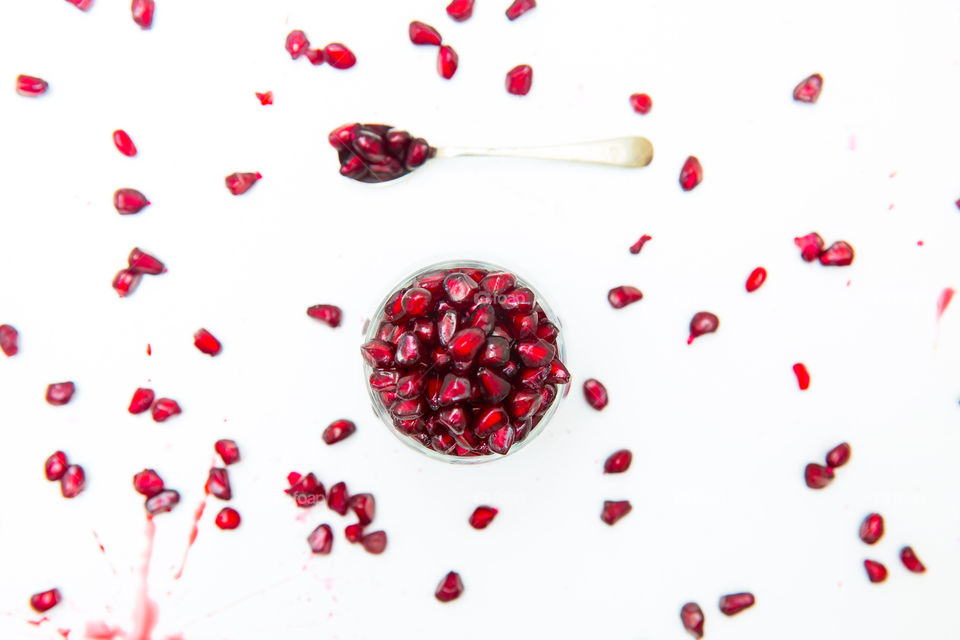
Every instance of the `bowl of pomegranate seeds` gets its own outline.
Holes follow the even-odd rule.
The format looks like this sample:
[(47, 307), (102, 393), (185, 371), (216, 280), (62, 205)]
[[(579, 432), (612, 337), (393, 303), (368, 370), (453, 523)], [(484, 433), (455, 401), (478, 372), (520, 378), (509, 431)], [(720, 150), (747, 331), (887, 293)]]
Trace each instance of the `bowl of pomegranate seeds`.
[(402, 279), (378, 305), (361, 346), (365, 376), (374, 411), (390, 430), (407, 445), (435, 459), (457, 463), (476, 463), (496, 459), (520, 450), (542, 432), (565, 395), (571, 375), (563, 363), (565, 355), (560, 322), (552, 309), (529, 282), (501, 267), (487, 263), (461, 260), (429, 265)]

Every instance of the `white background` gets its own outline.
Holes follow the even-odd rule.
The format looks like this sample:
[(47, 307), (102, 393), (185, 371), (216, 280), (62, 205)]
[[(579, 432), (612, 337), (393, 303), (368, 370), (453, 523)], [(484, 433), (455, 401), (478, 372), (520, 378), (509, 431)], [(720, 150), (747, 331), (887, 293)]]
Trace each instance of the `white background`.
[[(958, 287), (960, 50), (956, 38), (960, 7), (951, 2), (549, 2), (510, 24), (502, 14), (508, 1), (479, 0), (472, 20), (454, 24), (440, 0), (409, 2), (159, 0), (153, 30), (140, 32), (125, 0), (98, 0), (86, 15), (62, 0), (6, 1), (0, 26), (0, 216), (0, 319), (21, 331), (21, 354), (0, 360), (0, 572), (0, 636), (56, 639), (55, 629), (102, 619), (127, 628), (143, 536), (142, 502), (129, 485), (133, 473), (149, 465), (184, 496), (179, 509), (159, 518), (151, 585), (161, 615), (156, 638), (384, 638), (592, 637), (681, 640), (678, 610), (689, 599), (702, 604), (710, 639), (955, 637), (960, 433), (960, 309), (948, 309), (936, 338), (935, 299), (945, 286)], [(389, 284), (423, 263), (459, 257), (501, 262), (535, 282), (562, 317), (575, 387), (543, 436), (515, 457), (474, 468), (447, 467), (406, 449), (374, 419), (361, 378), (358, 348), (363, 321)], [(402, 182), (376, 187), (341, 179), (325, 134), (337, 125), (355, 121), (392, 123), (440, 145), (538, 145), (640, 133), (653, 141), (656, 159), (643, 171), (491, 159), (438, 160)], [(344, 520), (323, 506), (304, 513), (281, 492), (291, 469), (374, 493), (389, 549), (377, 557), (344, 542)], [(183, 579), (173, 581), (217, 438), (237, 439), (244, 459), (229, 469), (242, 528), (222, 533), (211, 524), (220, 503), (209, 505)], [(302, 27), (318, 46), (338, 40), (355, 50), (359, 63), (348, 72), (291, 60), (282, 46), (290, 29)], [(792, 238), (813, 231), (856, 247), (854, 266), (832, 270), (800, 261)], [(155, 253), (170, 269), (119, 300), (109, 284), (134, 245)], [(460, 69), (450, 82), (437, 76), (434, 48), (411, 46), (405, 33), (412, 18), (433, 23), (460, 54)], [(42, 477), (42, 462), (57, 447), (88, 470), (88, 490), (70, 502)], [(161, 425), (125, 412), (131, 393), (141, 384), (180, 401), (184, 414)], [(846, 439), (853, 458), (824, 492), (805, 488), (802, 467)], [(65, 596), (48, 625), (29, 627), (28, 595), (56, 585)], [(110, 198), (118, 187), (140, 188), (154, 203), (137, 216), (118, 217)], [(524, 99), (505, 94), (503, 74), (520, 62), (534, 66), (533, 90)], [(757, 594), (757, 606), (729, 620), (715, 608), (718, 596), (743, 589)], [(721, 317), (720, 331), (686, 347), (688, 319), (703, 308)], [(887, 535), (872, 549), (857, 539), (858, 522), (873, 509), (887, 517)], [(337, 530), (332, 556), (311, 557), (303, 538), (321, 521)], [(466, 593), (448, 606), (433, 599), (435, 584), (451, 568), (462, 574)], [(333, 448), (322, 444), (320, 430), (340, 416), (358, 421), (358, 434)], [(303, 309), (321, 301), (342, 306), (345, 323), (334, 331), (307, 318)], [(585, 405), (579, 384), (590, 376), (606, 383), (612, 402), (601, 414)], [(792, 87), (813, 71), (826, 78), (819, 104), (795, 104)], [(680, 165), (692, 153), (702, 161), (706, 180), (690, 194), (677, 187)], [(242, 198), (227, 193), (222, 178), (233, 171), (262, 171), (264, 179)], [(49, 94), (33, 101), (13, 93), (14, 77), (22, 72), (49, 80)], [(623, 283), (642, 288), (644, 300), (617, 312), (605, 302), (607, 289)], [(70, 379), (79, 388), (71, 404), (55, 409), (42, 401), (47, 383)], [(634, 511), (611, 529), (598, 518), (603, 499), (630, 499)], [(212, 360), (192, 347), (192, 333), (202, 325), (223, 340), (224, 352)], [(601, 461), (621, 446), (635, 453), (629, 473), (604, 478)], [(487, 531), (472, 531), (465, 520), (480, 502), (502, 510)], [(141, 151), (133, 160), (118, 154), (110, 139), (115, 128), (126, 128)], [(913, 545), (929, 572), (909, 575), (896, 558), (902, 544)], [(871, 586), (861, 565), (866, 556), (888, 565), (888, 582)], [(743, 280), (759, 264), (771, 272), (762, 290), (745, 294)], [(650, 115), (633, 114), (627, 96), (643, 90), (654, 98)], [(808, 364), (812, 387), (801, 394), (790, 369), (797, 360)], [(643, 232), (654, 236), (638, 257), (626, 250)], [(262, 107), (253, 92), (274, 90), (275, 105)]]

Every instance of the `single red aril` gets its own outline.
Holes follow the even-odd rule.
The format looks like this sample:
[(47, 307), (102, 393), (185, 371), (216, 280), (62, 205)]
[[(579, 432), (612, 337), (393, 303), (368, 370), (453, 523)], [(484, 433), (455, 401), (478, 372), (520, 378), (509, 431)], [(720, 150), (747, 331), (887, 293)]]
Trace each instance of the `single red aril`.
[(806, 235), (794, 238), (794, 243), (801, 251), (801, 256), (804, 261), (811, 262), (817, 259), (823, 251), (825, 242), (822, 237), (816, 232), (812, 232)]
[(749, 274), (745, 285), (747, 292), (753, 292), (762, 286), (765, 281), (768, 273), (764, 267), (757, 267)]
[(533, 71), (531, 66), (526, 64), (521, 64), (508, 71), (506, 75), (506, 89), (508, 93), (515, 95), (524, 96), (528, 94), (532, 86), (533, 76)]
[(611, 289), (608, 293), (608, 301), (614, 309), (619, 309), (641, 300), (643, 296), (640, 290), (631, 286), (620, 286)]
[(125, 297), (131, 294), (137, 288), (143, 276), (132, 269), (126, 268), (117, 273), (112, 283), (112, 286), (120, 297)]
[(180, 501), (180, 495), (176, 490), (165, 489), (153, 497), (146, 499), (144, 507), (150, 515), (154, 515), (171, 511)]
[(464, 587), (460, 575), (454, 571), (450, 571), (440, 582), (437, 587), (435, 593), (436, 599), (444, 603), (457, 599), (464, 592)]
[(495, 453), (502, 455), (506, 455), (509, 451), (516, 439), (515, 430), (511, 425), (506, 425), (495, 432), (488, 437), (487, 442), (489, 449)]
[(365, 535), (361, 539), (361, 544), (368, 553), (375, 554), (382, 554), (387, 545), (387, 534), (383, 531), (376, 531)]
[(854, 250), (846, 241), (837, 241), (832, 244), (823, 251), (819, 257), (820, 263), (825, 266), (847, 266), (853, 263), (854, 257)]
[(885, 566), (879, 562), (867, 559), (868, 560), (864, 560), (864, 566), (871, 583), (880, 583), (886, 580), (888, 572)]
[(416, 334), (408, 331), (399, 336), (396, 348), (395, 358), (398, 365), (406, 367), (414, 365), (420, 361), (424, 350)]
[(87, 11), (93, 4), (93, 0), (66, 0), (74, 5), (79, 9), (83, 11)]
[(526, 341), (518, 343), (514, 347), (522, 363), (528, 367), (540, 367), (548, 364), (553, 361), (556, 354), (556, 348), (547, 341), (539, 339), (535, 341)]
[(437, 66), (439, 74), (445, 79), (449, 79), (453, 77), (458, 67), (459, 57), (454, 49), (448, 45), (442, 45), (438, 52), (438, 57)]
[[(510, 394), (512, 386), (509, 382), (485, 367), (477, 369), (476, 380), (479, 384), (482, 398), (491, 403), (499, 403)], [(443, 395), (441, 392), (441, 404), (443, 401)], [(535, 394), (527, 394), (523, 397), (529, 396)]]
[(631, 95), (629, 100), (634, 111), (642, 115), (649, 113), (652, 108), (652, 99), (648, 94), (642, 93), (636, 93)]
[(341, 323), (342, 313), (341, 309), (335, 305), (323, 304), (319, 304), (307, 308), (307, 315), (317, 320), (325, 323), (334, 328), (338, 327)]
[(797, 379), (798, 385), (801, 391), (804, 391), (808, 389), (810, 385), (810, 376), (808, 371), (803, 363), (795, 363), (792, 368)]
[(259, 172), (236, 172), (225, 177), (225, 185), (232, 195), (240, 195), (246, 192), (258, 181), (263, 177)]
[(351, 496), (348, 501), (347, 505), (357, 515), (359, 523), (366, 526), (373, 521), (375, 513), (375, 501), (373, 496), (368, 493), (362, 493)]
[(137, 149), (134, 143), (128, 134), (123, 129), (118, 129), (113, 132), (113, 141), (118, 151), (120, 151), (124, 156), (133, 157), (137, 155)]
[(469, 523), (473, 528), (478, 530), (485, 529), (493, 520), (498, 513), (498, 509), (484, 505), (476, 508), (469, 518)]
[(128, 267), (130, 271), (140, 274), (158, 275), (167, 271), (163, 263), (153, 256), (145, 252), (138, 248), (134, 248), (128, 256)]
[(177, 402), (168, 398), (161, 398), (156, 400), (152, 408), (152, 417), (155, 422), (163, 422), (173, 416), (180, 414), (182, 410)]
[(356, 543), (360, 542), (363, 536), (363, 525), (357, 523), (346, 526), (344, 531), (347, 542)]
[(230, 500), (232, 497), (232, 491), (230, 485), (228, 473), (225, 468), (218, 468), (214, 467), (209, 470), (208, 479), (205, 486), (206, 492), (221, 500)]
[(423, 415), (424, 409), (424, 402), (420, 397), (413, 399), (404, 399), (398, 400), (390, 405), (389, 409), (394, 418), (404, 420), (417, 418)]
[(466, 274), (460, 272), (456, 272), (448, 275), (443, 282), (443, 289), (446, 295), (447, 300), (455, 307), (460, 308), (468, 306), (473, 302), (478, 286), (476, 282)]
[(491, 272), (482, 278), (479, 284), (482, 290), (490, 293), (496, 296), (504, 293), (513, 288), (516, 284), (516, 279), (513, 274), (505, 272)]
[(604, 501), (603, 508), (601, 515), (601, 520), (607, 524), (612, 526), (618, 521), (632, 511), (632, 506), (629, 501)]
[(550, 368), (548, 376), (546, 380), (547, 384), (567, 384), (571, 381), (571, 376), (568, 370), (560, 360), (555, 359), (550, 364)]
[(913, 550), (909, 545), (901, 549), (900, 556), (901, 561), (908, 570), (914, 573), (924, 573), (926, 569), (923, 563), (918, 558)]
[(71, 399), (75, 391), (75, 384), (72, 382), (62, 382), (48, 385), (45, 398), (47, 403), (54, 406), (61, 406), (67, 404)]
[(640, 253), (643, 247), (652, 237), (648, 235), (644, 234), (629, 248), (630, 253), (635, 255)]
[(293, 497), (297, 506), (303, 508), (309, 508), (317, 504), (323, 500), (325, 496), (324, 486), (319, 481), (313, 472), (301, 476), (293, 471), (288, 477), (289, 488), (285, 490), (285, 493)]
[(324, 57), (324, 53), (322, 49), (306, 49), (303, 55), (309, 60), (312, 65), (317, 66), (322, 64), (325, 62)]
[(20, 74), (16, 80), (16, 92), (20, 95), (26, 97), (37, 97), (45, 93), (48, 88), (48, 83), (44, 80), (40, 78), (28, 75)]
[(337, 69), (348, 69), (356, 64), (356, 58), (352, 51), (344, 45), (340, 43), (331, 43), (326, 46), (323, 51), (325, 60), (328, 64)]
[(793, 96), (795, 101), (807, 103), (815, 103), (818, 99), (822, 89), (823, 79), (820, 74), (813, 74), (800, 82), (794, 89)]
[(273, 104), (273, 91), (267, 91), (262, 93), (260, 92), (255, 92), (256, 97), (260, 102), (264, 106)]
[(63, 451), (55, 451), (45, 462), (45, 475), (48, 481), (57, 481), (61, 479), (68, 465), (67, 456)]
[(446, 7), (446, 11), (450, 17), (459, 22), (465, 21), (472, 16), (474, 4), (474, 0), (454, 0)]
[(65, 498), (73, 498), (80, 494), (85, 488), (85, 473), (83, 468), (79, 465), (68, 465), (60, 479), (62, 496)]
[(378, 369), (371, 373), (369, 381), (371, 388), (381, 391), (397, 390), (399, 375), (398, 371), (380, 370)]
[(293, 30), (287, 35), (285, 43), (285, 48), (290, 55), (292, 59), (297, 59), (309, 48), (310, 44), (305, 34), (302, 30)]
[[(443, 291), (443, 281), (449, 273), (444, 270), (435, 270), (418, 276), (414, 286), (428, 290), (435, 298), (440, 296)], [(392, 152), (402, 152), (408, 142), (409, 144), (410, 137), (407, 132), (393, 130), (388, 135), (388, 149)]]
[(237, 443), (233, 440), (229, 439), (219, 439), (214, 446), (216, 452), (221, 458), (224, 464), (228, 466), (239, 461), (241, 457)]
[(135, 23), (145, 30), (151, 28), (155, 6), (154, 0), (133, 0), (131, 6), (132, 17)]
[(632, 453), (626, 449), (622, 449), (615, 452), (608, 457), (604, 464), (604, 473), (621, 473), (628, 470), (632, 461)]
[(604, 385), (596, 379), (587, 379), (584, 383), (583, 387), (584, 395), (589, 405), (598, 411), (603, 409), (608, 403), (608, 394)]
[(698, 640), (704, 636), (704, 615), (701, 608), (695, 603), (691, 602), (683, 605), (681, 609), (680, 617), (685, 630)]
[[(440, 406), (444, 407), (463, 402), (470, 399), (472, 395), (472, 386), (468, 378), (457, 376), (451, 373), (447, 373), (443, 379), (440, 388), (438, 402)], [(480, 383), (486, 387), (483, 378), (480, 378)], [(478, 375), (484, 371), (484, 369), (480, 369)], [(494, 385), (493, 380), (489, 384)]]
[(805, 466), (804, 478), (807, 486), (812, 489), (822, 489), (832, 482), (834, 478), (834, 473), (832, 469), (815, 463), (810, 463)]
[(58, 604), (61, 600), (62, 596), (58, 589), (55, 588), (50, 590), (34, 594), (30, 598), (30, 605), (37, 613), (43, 613), (49, 610)]
[(859, 536), (861, 540), (867, 544), (872, 545), (879, 541), (884, 532), (884, 522), (882, 516), (877, 513), (870, 513), (861, 524), (859, 531)]
[(132, 188), (121, 188), (114, 192), (114, 208), (122, 215), (128, 215), (137, 213), (147, 206), (151, 204), (144, 194)]
[(497, 297), (497, 302), (502, 309), (509, 313), (529, 313), (534, 310), (535, 302), (535, 297), (532, 291), (528, 288), (524, 287), (519, 287)]
[(164, 482), (154, 469), (145, 469), (133, 476), (133, 486), (136, 491), (148, 498), (152, 497), (160, 493), (164, 488)]
[(463, 434), (469, 425), (469, 417), (463, 406), (455, 405), (443, 409), (436, 414), (436, 422), (447, 427), (452, 434), (458, 435)]
[(419, 45), (429, 45), (440, 46), (442, 42), (442, 38), (440, 34), (436, 29), (429, 25), (419, 21), (412, 21), (409, 26), (409, 37), (412, 43)]
[(498, 406), (489, 406), (481, 409), (475, 416), (474, 430), (477, 436), (484, 438), (497, 431), (503, 427), (509, 424), (509, 416), (503, 408)]
[(218, 355), (222, 349), (220, 341), (207, 330), (201, 327), (194, 335), (194, 344), (199, 351), (212, 357)]
[(148, 388), (138, 388), (134, 393), (128, 408), (129, 413), (136, 414), (142, 413), (148, 410), (154, 402), (155, 394), (153, 390)]
[(322, 435), (324, 441), (328, 446), (341, 441), (353, 434), (356, 430), (356, 425), (351, 420), (341, 419), (333, 422), (327, 426)]
[(510, 344), (505, 338), (489, 337), (486, 341), (479, 353), (478, 364), (485, 367), (500, 367), (507, 363), (510, 359)]
[(404, 313), (416, 317), (426, 315), (431, 309), (431, 305), (433, 298), (432, 294), (428, 290), (417, 287), (412, 287), (404, 292), (401, 298), (401, 307)]
[(850, 445), (846, 443), (842, 443), (829, 451), (826, 456), (826, 463), (831, 468), (836, 468), (844, 465), (849, 460), (851, 453), (851, 449)]
[(456, 442), (453, 437), (453, 436), (448, 433), (440, 433), (433, 436), (430, 441), (430, 447), (435, 450), (442, 453), (450, 453), (456, 446)]
[(713, 313), (701, 311), (695, 314), (691, 320), (690, 325), (690, 334), (688, 338), (687, 345), (692, 344), (694, 339), (708, 333), (713, 333), (718, 329), (719, 323), (718, 317)]
[(215, 516), (215, 525), (222, 530), (233, 530), (240, 526), (241, 520), (240, 514), (234, 509), (230, 507), (225, 507)]
[(721, 597), (718, 604), (720, 611), (727, 616), (732, 616), (755, 604), (755, 598), (753, 594), (745, 592), (743, 593), (729, 594)]
[(550, 371), (549, 365), (544, 365), (539, 367), (522, 369), (515, 384), (525, 389), (534, 390), (538, 390), (543, 388)]
[(515, 0), (506, 10), (506, 15), (509, 20), (513, 21), (528, 11), (536, 7), (536, 0)]
[(375, 339), (365, 344), (361, 347), (361, 351), (364, 358), (371, 367), (378, 368), (385, 368), (391, 366), (394, 361), (394, 346), (383, 341)]
[(689, 191), (693, 189), (703, 181), (703, 171), (702, 166), (697, 157), (693, 156), (689, 156), (684, 163), (681, 170), (679, 180), (680, 185), (684, 191)]
[(17, 354), (19, 350), (18, 341), (18, 331), (12, 326), (5, 324), (0, 325), (0, 348), (8, 358)]
[[(397, 396), (402, 399), (414, 399), (422, 394), (426, 386), (427, 381), (424, 370), (416, 370), (411, 373), (399, 378), (394, 377), (392, 386), (396, 390)], [(398, 372), (392, 372), (393, 376), (397, 376)], [(390, 379), (386, 378), (388, 384)], [(370, 386), (374, 386), (372, 381)]]
[(307, 539), (310, 548), (313, 553), (326, 555), (331, 552), (333, 543), (333, 533), (329, 524), (321, 524), (311, 532)]

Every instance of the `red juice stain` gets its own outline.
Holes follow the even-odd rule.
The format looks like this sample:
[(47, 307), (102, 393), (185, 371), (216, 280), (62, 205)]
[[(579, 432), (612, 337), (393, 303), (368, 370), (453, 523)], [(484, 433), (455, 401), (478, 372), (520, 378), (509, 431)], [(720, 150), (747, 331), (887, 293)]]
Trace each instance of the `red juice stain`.
[(793, 371), (796, 376), (799, 388), (802, 392), (808, 389), (810, 385), (810, 376), (804, 364), (802, 363), (797, 363), (793, 365)]
[(918, 240), (917, 242), (917, 246), (920, 247), (924, 246), (924, 241), (922, 240)]
[(147, 355), (150, 356), (152, 355), (152, 349), (150, 344), (148, 343), (146, 351)]
[(949, 305), (955, 293), (954, 289), (947, 287), (940, 294), (937, 301), (937, 320), (939, 321)]

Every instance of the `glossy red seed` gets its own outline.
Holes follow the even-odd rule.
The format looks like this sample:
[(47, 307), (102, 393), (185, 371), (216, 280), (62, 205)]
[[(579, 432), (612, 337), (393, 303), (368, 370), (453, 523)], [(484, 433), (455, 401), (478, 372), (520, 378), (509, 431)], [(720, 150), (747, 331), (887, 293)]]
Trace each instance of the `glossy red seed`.
[(450, 433), (438, 433), (431, 438), (430, 447), (437, 451), (443, 453), (450, 453), (456, 446), (456, 442)]
[(19, 334), (15, 328), (10, 325), (4, 324), (0, 326), (0, 348), (7, 357), (11, 357), (17, 354), (19, 350), (18, 341)]
[(361, 543), (367, 552), (373, 554), (382, 554), (387, 545), (387, 534), (383, 531), (376, 531), (365, 535), (361, 539)]
[(795, 101), (807, 103), (815, 103), (818, 99), (822, 90), (823, 80), (821, 74), (813, 74), (800, 82), (795, 88), (793, 93), (793, 97)]
[(528, 367), (540, 367), (549, 364), (554, 358), (556, 354), (556, 348), (547, 341), (539, 339), (535, 341), (526, 341), (516, 344), (514, 348), (522, 363)]
[(854, 257), (854, 251), (852, 247), (844, 241), (836, 241), (828, 247), (820, 254), (819, 259), (822, 265), (827, 266), (847, 266), (853, 263)]
[(398, 400), (389, 407), (390, 411), (395, 418), (402, 419), (411, 419), (419, 417), (423, 414), (425, 408), (422, 398), (404, 399)]
[(164, 488), (164, 482), (154, 469), (145, 469), (133, 476), (133, 485), (135, 490), (148, 498), (152, 497), (160, 493)]
[(83, 468), (79, 465), (68, 465), (60, 479), (61, 487), (61, 493), (64, 498), (73, 498), (80, 494), (85, 488), (85, 473)]
[(356, 64), (356, 58), (352, 51), (344, 45), (340, 43), (332, 43), (323, 48), (324, 58), (326, 62), (336, 69), (346, 69), (350, 68)]
[(516, 278), (511, 273), (505, 272), (492, 272), (483, 277), (479, 283), (481, 289), (494, 295), (499, 295), (508, 291), (514, 287), (516, 283)]
[(313, 553), (318, 554), (326, 555), (331, 552), (333, 543), (333, 533), (329, 524), (321, 524), (311, 532), (307, 539), (309, 547)]
[(412, 21), (409, 26), (409, 37), (412, 43), (419, 45), (429, 45), (440, 46), (442, 42), (442, 38), (440, 34), (436, 29), (429, 25), (419, 21)]
[(604, 385), (595, 379), (589, 379), (584, 382), (583, 389), (584, 395), (589, 405), (598, 411), (603, 409), (608, 403), (608, 394)]
[(209, 470), (208, 478), (205, 487), (207, 492), (217, 498), (223, 500), (230, 500), (232, 497), (232, 492), (230, 484), (228, 472), (225, 468), (218, 468), (214, 467)]
[(515, 430), (511, 425), (506, 425), (490, 435), (487, 440), (487, 444), (490, 450), (501, 455), (506, 455), (509, 451), (515, 441)]
[(301, 508), (309, 508), (314, 506), (323, 500), (325, 496), (324, 487), (312, 472), (303, 476), (293, 471), (288, 477), (289, 488), (285, 490), (286, 494), (294, 498), (296, 505)]
[(128, 408), (129, 413), (134, 414), (138, 414), (147, 411), (153, 403), (155, 397), (154, 390), (147, 388), (138, 388), (134, 393)]
[(63, 451), (56, 451), (45, 460), (45, 476), (48, 481), (57, 481), (61, 479), (65, 472), (68, 465), (67, 456)]
[(135, 273), (151, 275), (158, 275), (167, 271), (163, 263), (153, 256), (144, 252), (138, 248), (134, 248), (128, 256), (128, 269)]
[(113, 132), (113, 141), (118, 151), (124, 155), (129, 157), (133, 157), (137, 155), (137, 149), (134, 143), (128, 134), (123, 129), (118, 129)]
[(506, 15), (509, 20), (513, 21), (528, 11), (536, 7), (536, 0), (515, 0), (506, 10)]
[(153, 404), (152, 411), (152, 419), (157, 422), (163, 422), (169, 418), (181, 413), (182, 411), (178, 403), (172, 399), (166, 398), (160, 398)]
[(715, 314), (701, 311), (695, 314), (691, 320), (690, 325), (690, 333), (687, 343), (691, 345), (694, 339), (706, 334), (715, 332), (718, 328), (719, 324), (719, 320)]
[(533, 71), (531, 66), (526, 64), (521, 64), (508, 71), (506, 78), (506, 89), (508, 93), (515, 95), (523, 96), (528, 94), (532, 86), (533, 76)]
[(317, 320), (325, 323), (334, 328), (338, 327), (341, 323), (342, 313), (341, 309), (335, 305), (323, 304), (319, 304), (307, 308), (307, 315)]
[(131, 6), (132, 17), (135, 23), (145, 30), (151, 28), (153, 20), (153, 16), (155, 9), (155, 4), (154, 0), (133, 0)]
[(755, 604), (755, 597), (749, 592), (740, 593), (725, 595), (720, 598), (718, 605), (721, 612), (728, 616), (734, 615)]
[(171, 511), (180, 501), (180, 496), (178, 492), (174, 490), (165, 489), (153, 497), (146, 499), (145, 504), (145, 509), (149, 514), (154, 515)]
[(236, 172), (225, 177), (225, 185), (232, 195), (240, 195), (245, 193), (258, 181), (263, 177), (259, 172)]
[(644, 115), (650, 112), (652, 108), (652, 100), (649, 95), (642, 93), (636, 93), (631, 95), (629, 100), (631, 105), (635, 112)]
[(302, 30), (293, 30), (287, 35), (285, 43), (285, 48), (290, 55), (292, 59), (296, 59), (303, 55), (310, 45), (309, 41)]
[(309, 60), (312, 65), (317, 66), (323, 64), (325, 61), (324, 57), (324, 53), (322, 49), (306, 49), (303, 55)]
[(442, 45), (438, 52), (437, 66), (438, 72), (443, 78), (448, 79), (453, 77), (458, 67), (459, 59), (458, 55), (454, 49), (448, 45)]
[(483, 505), (476, 508), (469, 518), (469, 523), (473, 528), (478, 530), (485, 529), (494, 519), (498, 513), (498, 509), (488, 506)]
[(440, 581), (436, 589), (435, 594), (436, 599), (444, 603), (457, 599), (464, 592), (464, 586), (460, 576), (457, 572), (451, 571)]
[(357, 523), (346, 526), (344, 533), (348, 542), (352, 543), (356, 543), (360, 542), (363, 536), (363, 525)]
[(571, 376), (568, 370), (560, 361), (555, 359), (550, 364), (550, 368), (548, 376), (546, 380), (547, 384), (566, 384), (570, 382)]
[(20, 95), (26, 97), (37, 97), (44, 94), (48, 88), (48, 83), (44, 80), (40, 78), (28, 75), (21, 75), (16, 78), (16, 92)]
[(635, 255), (640, 253), (643, 247), (652, 237), (648, 235), (644, 234), (629, 249), (630, 253)]
[(868, 560), (864, 560), (864, 566), (868, 576), (869, 581), (872, 583), (880, 583), (886, 580), (888, 572), (885, 566), (879, 562), (867, 559)]
[[(439, 392), (439, 405), (444, 407), (463, 402), (471, 398), (472, 389), (470, 381), (468, 378), (457, 376), (451, 373), (445, 375), (442, 381)], [(481, 368), (480, 372), (485, 371)], [(482, 378), (480, 383), (483, 384)]]
[(447, 300), (455, 307), (461, 308), (471, 305), (474, 300), (474, 296), (478, 289), (477, 283), (467, 275), (461, 272), (456, 272), (448, 275), (443, 282), (443, 287)]
[(426, 315), (431, 309), (431, 305), (433, 298), (432, 294), (428, 290), (417, 287), (412, 287), (405, 291), (401, 297), (401, 307), (404, 313), (410, 316), (417, 317)]
[(611, 289), (608, 293), (608, 300), (612, 308), (619, 309), (641, 300), (643, 296), (640, 290), (631, 286), (620, 286)]
[(842, 443), (829, 451), (826, 456), (826, 463), (831, 468), (836, 468), (844, 465), (849, 460), (851, 453), (851, 449), (850, 445), (846, 443)]
[(693, 156), (689, 156), (684, 163), (681, 170), (679, 180), (680, 185), (684, 191), (689, 191), (693, 189), (703, 181), (703, 171), (702, 166), (697, 157)]
[(923, 563), (919, 559), (911, 547), (907, 546), (901, 549), (900, 556), (901, 561), (908, 570), (914, 573), (924, 573), (926, 569)]
[(137, 190), (129, 188), (122, 188), (114, 192), (114, 208), (122, 215), (128, 215), (137, 213), (147, 206), (151, 204), (143, 194)]
[(603, 507), (601, 515), (601, 520), (605, 523), (612, 526), (618, 521), (632, 511), (632, 506), (629, 501), (604, 501)]
[(395, 359), (398, 365), (406, 367), (417, 364), (422, 358), (424, 351), (419, 339), (415, 333), (407, 331), (399, 336), (396, 348)]
[(832, 469), (815, 463), (810, 463), (805, 466), (804, 478), (807, 486), (812, 489), (822, 489), (832, 482), (834, 478), (834, 473)]
[(859, 536), (861, 540), (867, 544), (872, 545), (879, 541), (884, 532), (884, 521), (881, 515), (877, 513), (872, 513), (867, 515), (861, 524), (859, 531)]
[(691, 602), (683, 605), (680, 614), (681, 621), (685, 630), (698, 640), (704, 636), (704, 615), (701, 608), (695, 603)]
[(797, 379), (798, 385), (801, 391), (804, 391), (808, 389), (810, 385), (810, 375), (803, 363), (795, 363), (792, 368)]
[(455, 405), (443, 409), (436, 414), (436, 421), (449, 429), (452, 434), (459, 435), (463, 433), (469, 425), (469, 417), (463, 406)]
[(812, 232), (804, 236), (794, 237), (794, 244), (801, 250), (801, 256), (804, 261), (811, 262), (817, 259), (823, 251), (824, 245), (824, 241), (820, 235), (816, 232)]
[(50, 590), (34, 594), (30, 598), (30, 605), (33, 610), (39, 613), (43, 613), (49, 610), (55, 606), (60, 602), (62, 597), (60, 591), (55, 588)]
[(615, 452), (608, 457), (604, 464), (604, 473), (621, 473), (628, 470), (632, 461), (632, 453), (626, 449), (622, 449)]
[(368, 525), (373, 521), (375, 513), (375, 499), (370, 493), (361, 493), (350, 497), (348, 501), (348, 506), (356, 515), (361, 525)]
[(474, 4), (474, 0), (453, 0), (446, 8), (446, 11), (449, 16), (455, 20), (461, 22), (467, 20), (472, 16)]
[(501, 308), (509, 313), (528, 313), (534, 310), (535, 303), (535, 297), (533, 293), (529, 288), (523, 287), (519, 287), (497, 297), (497, 302)]
[(239, 527), (241, 520), (240, 514), (234, 509), (230, 507), (225, 507), (219, 511), (215, 517), (215, 525), (222, 530), (233, 530)]
[(117, 273), (112, 283), (112, 286), (120, 297), (126, 297), (135, 291), (143, 276), (132, 269), (126, 268)]
[(341, 441), (353, 434), (356, 430), (356, 425), (351, 420), (341, 419), (333, 422), (327, 426), (322, 435), (324, 441), (327, 445), (331, 445)]
[(492, 403), (498, 403), (508, 396), (512, 388), (510, 383), (492, 371), (484, 367), (477, 369), (476, 379), (484, 399)]
[(71, 399), (75, 391), (75, 384), (72, 382), (62, 382), (48, 385), (45, 398), (47, 403), (54, 406), (61, 406), (67, 404)]
[(273, 104), (273, 91), (262, 92), (255, 92), (255, 94), (260, 103), (265, 106)]
[(749, 274), (745, 285), (747, 292), (753, 292), (762, 286), (765, 281), (768, 273), (764, 267), (757, 267)]
[(221, 439), (215, 442), (214, 448), (216, 452), (221, 458), (224, 464), (228, 466), (237, 462), (240, 460), (240, 454), (238, 445), (234, 440), (228, 439)]
[(222, 349), (220, 341), (207, 330), (201, 327), (194, 335), (194, 345), (199, 351), (212, 357), (218, 355)]
[(393, 364), (394, 358), (394, 346), (383, 341), (375, 339), (365, 344), (361, 347), (361, 351), (364, 358), (371, 367), (378, 368), (384, 368)]

